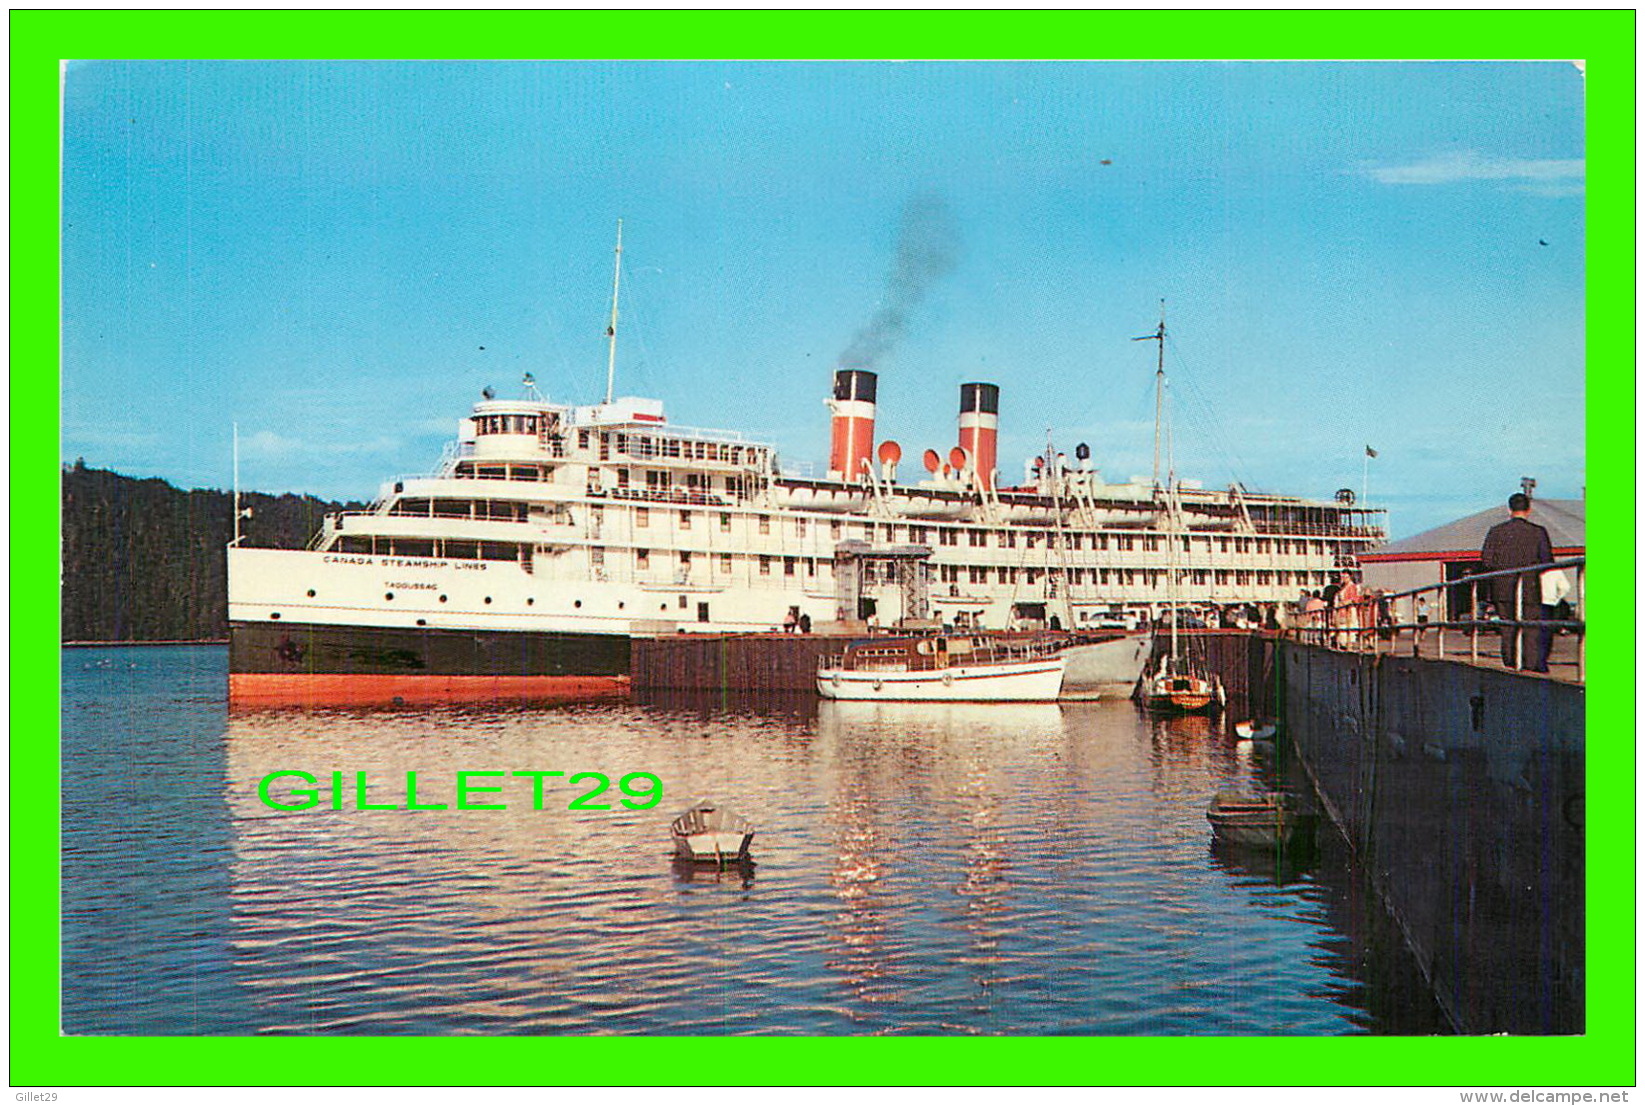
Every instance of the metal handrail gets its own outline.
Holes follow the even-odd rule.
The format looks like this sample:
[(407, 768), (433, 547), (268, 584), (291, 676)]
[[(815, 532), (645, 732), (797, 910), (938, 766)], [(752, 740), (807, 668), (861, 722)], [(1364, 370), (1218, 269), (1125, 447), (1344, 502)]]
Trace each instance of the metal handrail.
[[(1437, 655), (1443, 658), (1446, 630), (1467, 631), (1469, 639), (1469, 662), (1479, 661), (1478, 637), (1482, 628), (1515, 633), (1515, 668), (1524, 668), (1527, 631), (1550, 634), (1569, 629), (1577, 634), (1577, 681), (1585, 682), (1585, 556), (1520, 567), (1491, 571), (1409, 589), (1366, 596), (1350, 605), (1332, 606), (1323, 611), (1303, 612), (1299, 635), (1309, 643), (1343, 651), (1382, 654), (1382, 642), (1388, 641), (1390, 654), (1397, 653), (1404, 633), (1411, 633), (1411, 656), (1419, 656), (1427, 633), (1435, 633)], [(1513, 617), (1479, 618), (1479, 584), (1487, 581), (1574, 568), (1577, 578), (1568, 598), (1576, 617), (1565, 620), (1526, 618), (1520, 608), (1524, 591), (1516, 586)], [(1465, 619), (1400, 620), (1391, 616), (1396, 604), (1406, 599), (1414, 612), (1417, 597), (1434, 592), (1436, 606), (1443, 612), (1449, 589), (1468, 588), (1468, 609), (1473, 616)], [(1359, 625), (1361, 611), (1370, 611), (1369, 625)], [(1389, 621), (1381, 621), (1382, 610), (1389, 611)]]

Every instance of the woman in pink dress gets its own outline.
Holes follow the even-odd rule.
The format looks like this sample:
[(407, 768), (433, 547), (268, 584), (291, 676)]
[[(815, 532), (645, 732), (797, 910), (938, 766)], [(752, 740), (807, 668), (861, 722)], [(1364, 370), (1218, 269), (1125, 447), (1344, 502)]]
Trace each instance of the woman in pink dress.
[(1362, 647), (1362, 635), (1357, 632), (1361, 625), (1361, 605), (1364, 597), (1351, 572), (1344, 570), (1339, 575), (1340, 587), (1333, 600), (1335, 616), (1332, 621), (1339, 631), (1336, 636), (1336, 647), (1344, 649), (1357, 649)]

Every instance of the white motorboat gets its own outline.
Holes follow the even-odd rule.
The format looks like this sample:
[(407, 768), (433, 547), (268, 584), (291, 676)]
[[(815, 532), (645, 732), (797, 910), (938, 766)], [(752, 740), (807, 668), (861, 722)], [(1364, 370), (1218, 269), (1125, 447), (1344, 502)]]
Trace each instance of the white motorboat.
[(1065, 656), (1029, 641), (980, 635), (945, 635), (915, 638), (868, 639), (850, 644), (843, 654), (820, 659), (816, 684), (821, 697), (842, 700), (1006, 702), (1054, 701), (1059, 695), (1068, 661)]

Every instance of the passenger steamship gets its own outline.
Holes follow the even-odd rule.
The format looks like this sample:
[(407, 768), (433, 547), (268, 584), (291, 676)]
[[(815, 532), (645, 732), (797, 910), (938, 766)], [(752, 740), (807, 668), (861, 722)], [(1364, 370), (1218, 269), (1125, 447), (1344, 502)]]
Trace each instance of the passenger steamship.
[(1345, 502), (1186, 486), (1175, 479), (1110, 483), (1091, 465), (1088, 448), (1034, 457), (1021, 484), (1001, 484), (996, 470), (1000, 388), (984, 381), (960, 386), (957, 444), (944, 455), (927, 449), (917, 480), (900, 479), (901, 449), (890, 440), (875, 446), (876, 374), (844, 367), (833, 375), (830, 469), (822, 479), (783, 472), (772, 445), (733, 432), (676, 427), (656, 399), (610, 397), (605, 402), (584, 406), (550, 402), (527, 377), (523, 399), (482, 398), (433, 473), (388, 483), (370, 509), (331, 516), (305, 551), (229, 547), (230, 698), (237, 702), (553, 696), (619, 690), (626, 684), (632, 638), (667, 633), (768, 631), (804, 619), (816, 631), (906, 627), (1085, 629), (1157, 615), (1171, 590), (1181, 604), (1279, 604), (1326, 583), (1333, 570), (1383, 537), (1375, 512)]

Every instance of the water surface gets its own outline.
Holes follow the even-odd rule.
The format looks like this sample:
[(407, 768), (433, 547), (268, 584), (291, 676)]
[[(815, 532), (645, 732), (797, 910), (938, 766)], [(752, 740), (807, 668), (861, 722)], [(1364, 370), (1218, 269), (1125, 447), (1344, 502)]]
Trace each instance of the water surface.
[[(1203, 812), (1212, 792), (1232, 781), (1274, 778), (1205, 718), (1152, 719), (1128, 704), (1007, 705), (622, 703), (593, 706), (232, 713), (224, 707), (226, 649), (206, 647), (64, 650), (64, 1031), (95, 1034), (1330, 1034), (1440, 1030), (1408, 961), (1365, 915), (1362, 883), (1331, 840), (1301, 865), (1213, 850)], [(652, 772), (666, 790), (657, 808), (584, 810), (566, 808), (588, 786), (551, 778), (535, 811), (529, 779), (501, 781), (506, 811), (357, 810), (352, 786), (341, 810), (273, 811), (256, 793), (269, 772), (366, 773), (370, 803), (404, 800), (406, 771), (418, 772), (420, 802), (452, 801), (457, 771)], [(699, 795), (727, 801), (758, 824), (752, 868), (684, 870), (670, 861), (667, 821)]]

